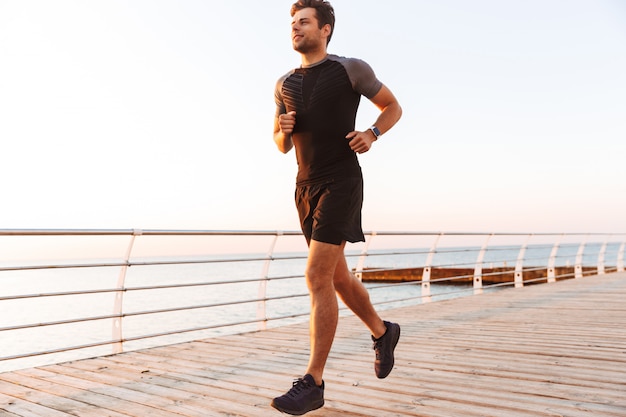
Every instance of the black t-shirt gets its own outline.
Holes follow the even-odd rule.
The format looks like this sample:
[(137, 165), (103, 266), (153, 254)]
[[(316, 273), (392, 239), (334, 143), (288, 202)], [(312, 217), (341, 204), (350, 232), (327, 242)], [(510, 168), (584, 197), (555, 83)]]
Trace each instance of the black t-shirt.
[(376, 77), (370, 66), (362, 60), (328, 55), (326, 59), (312, 66), (294, 69), (279, 79), (274, 92), (278, 115), (292, 111), (296, 111), (296, 123), (292, 137), (294, 143), (298, 165), (297, 185), (301, 185), (325, 181), (334, 178), (342, 178), (362, 175), (355, 151), (351, 150), (345, 137), (350, 132), (355, 130), (355, 121), (361, 95), (371, 98), (379, 92), (382, 84)]

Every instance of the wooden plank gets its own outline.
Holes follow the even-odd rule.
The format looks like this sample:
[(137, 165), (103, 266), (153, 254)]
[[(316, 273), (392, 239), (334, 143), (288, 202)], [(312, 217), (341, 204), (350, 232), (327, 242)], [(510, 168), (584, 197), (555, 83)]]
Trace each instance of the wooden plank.
[[(66, 381), (78, 379), (102, 385), (98, 387), (89, 389), (90, 393), (104, 394), (113, 397), (105, 406), (110, 410), (114, 410), (121, 413), (128, 412), (129, 408), (133, 410), (130, 415), (136, 416), (143, 415), (151, 416), (155, 415), (164, 416), (224, 416), (229, 414), (223, 410), (215, 409), (215, 400), (205, 395), (194, 395), (187, 393), (182, 393), (178, 390), (166, 390), (143, 381), (143, 374), (131, 375), (127, 372), (124, 378), (114, 375), (108, 366), (93, 371), (82, 369), (82, 367), (73, 367), (72, 363), (59, 366), (45, 367), (64, 377)], [(207, 401), (211, 401), (211, 409), (207, 409)], [(229, 406), (236, 408), (236, 404), (229, 404)], [(75, 362), (79, 364), (84, 362)]]
[[(142, 406), (132, 401), (120, 401), (121, 396), (121, 390), (113, 391), (107, 394), (99, 393), (89, 390), (63, 389), (67, 388), (60, 384), (43, 383), (42, 381), (13, 373), (7, 375), (0, 374), (3, 382), (1, 390), (22, 400), (46, 407), (50, 416), (56, 416), (53, 411), (65, 416), (69, 415), (76, 416), (91, 415), (96, 416), (104, 414), (114, 416), (125, 415), (123, 416), (156, 415), (162, 417), (171, 417), (179, 414), (162, 412), (149, 406)], [(111, 408), (120, 403), (123, 403), (123, 412), (116, 412)], [(37, 415), (45, 416), (49, 414), (44, 413)], [(17, 381), (11, 384), (11, 380)]]
[[(96, 406), (85, 401), (71, 398), (76, 392), (65, 390), (49, 390), (49, 384), (42, 386), (41, 384), (29, 382), (24, 378), (20, 378), (15, 374), (11, 379), (17, 380), (14, 384), (4, 384), (2, 388), (4, 392), (17, 398), (49, 408), (51, 414), (53, 409), (67, 415), (78, 415), (87, 417), (92, 416), (94, 417), (103, 415), (103, 408)], [(122, 414), (106, 411), (107, 416), (114, 417), (128, 417), (128, 414)], [(79, 397), (82, 398), (86, 395), (80, 392)]]
[[(24, 399), (7, 395), (0, 393), (0, 412), (4, 413), (8, 416), (16, 415), (22, 417), (40, 417), (44, 416), (55, 417), (68, 417), (73, 415), (67, 413), (58, 411), (54, 409), (33, 402), (29, 399)], [(3, 390), (8, 387), (3, 384), (1, 389)]]
[[(481, 295), (383, 311), (383, 318), (402, 323), (402, 337), (397, 349), (396, 368), (386, 380), (378, 380), (374, 375), (370, 335), (356, 317), (342, 317), (326, 371), (326, 406), (309, 415), (316, 417), (341, 415), (351, 417), (381, 416), (480, 417), (489, 416), (506, 417), (515, 416), (626, 417), (626, 276), (621, 273), (506, 290)], [(271, 398), (284, 392), (306, 367), (308, 359), (308, 323), (303, 323), (254, 333), (235, 335), (8, 373), (0, 375), (0, 416), (19, 417), (39, 415), (56, 417), (109, 415), (113, 417), (138, 416), (160, 417), (201, 416), (275, 416), (279, 414), (268, 405)]]

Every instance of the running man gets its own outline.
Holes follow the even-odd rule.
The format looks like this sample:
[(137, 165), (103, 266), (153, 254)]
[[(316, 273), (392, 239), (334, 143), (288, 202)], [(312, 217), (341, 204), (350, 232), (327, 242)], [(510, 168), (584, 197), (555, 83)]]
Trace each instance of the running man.
[[(295, 198), (302, 229), (309, 248), (305, 275), (311, 302), (310, 327), (310, 354), (308, 366), (303, 377), (296, 380), (286, 394), (273, 399), (271, 406), (285, 413), (299, 416), (324, 405), (323, 371), (333, 342), (338, 321), (338, 296), (363, 322), (371, 332), (376, 357), (374, 367), (377, 378), (386, 378), (394, 367), (394, 351), (400, 336), (400, 325), (381, 320), (372, 304), (366, 288), (349, 270), (344, 253), (345, 243), (365, 241), (361, 223), (361, 213), (363, 198), (363, 179), (357, 155), (369, 151), (376, 140), (394, 126), (401, 116), (401, 107), (391, 91), (379, 81), (370, 66), (362, 60), (328, 54), (327, 47), (333, 33), (335, 21), (334, 9), (327, 0), (299, 0), (291, 7), (293, 48), (301, 54), (301, 67), (291, 71), (278, 80), (275, 91), (277, 110), (274, 122), (274, 140), (280, 152), (287, 153), (294, 147), (298, 165)], [(355, 130), (356, 116), (361, 96), (368, 98), (381, 112), (372, 127), (362, 131)]]

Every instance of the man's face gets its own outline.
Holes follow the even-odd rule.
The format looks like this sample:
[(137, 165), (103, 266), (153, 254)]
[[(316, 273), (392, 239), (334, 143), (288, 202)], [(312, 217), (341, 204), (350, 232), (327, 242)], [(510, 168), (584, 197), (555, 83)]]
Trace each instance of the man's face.
[(295, 13), (292, 20), (292, 43), (294, 50), (304, 54), (324, 47), (326, 43), (325, 28), (320, 29), (318, 19), (317, 21), (315, 9), (311, 8), (305, 8)]

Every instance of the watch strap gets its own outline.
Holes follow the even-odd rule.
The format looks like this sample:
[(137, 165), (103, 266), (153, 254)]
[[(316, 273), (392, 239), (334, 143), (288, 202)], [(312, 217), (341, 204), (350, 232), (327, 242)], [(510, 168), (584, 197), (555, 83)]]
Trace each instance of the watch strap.
[(381, 133), (380, 131), (377, 127), (373, 125), (368, 129), (371, 130), (374, 134), (377, 140), (381, 135)]

